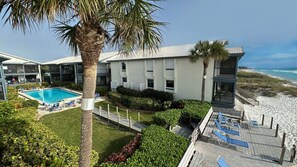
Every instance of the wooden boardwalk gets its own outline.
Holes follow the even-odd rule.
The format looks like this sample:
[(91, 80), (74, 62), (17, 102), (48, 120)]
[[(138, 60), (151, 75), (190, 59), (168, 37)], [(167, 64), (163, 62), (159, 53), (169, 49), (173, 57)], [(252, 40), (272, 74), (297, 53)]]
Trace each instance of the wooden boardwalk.
[[(247, 122), (248, 121), (243, 121), (240, 129), (234, 128), (234, 130), (240, 130), (240, 136), (228, 135), (233, 138), (245, 141), (249, 143), (249, 147), (248, 149), (236, 146), (226, 144), (221, 140), (212, 135), (212, 130), (217, 128), (215, 127), (214, 120), (217, 116), (217, 113), (214, 113), (209, 121), (207, 126), (203, 134), (202, 140), (196, 142), (195, 146), (197, 151), (201, 154), (195, 154), (193, 159), (198, 155), (203, 155), (204, 159), (202, 163), (196, 164), (192, 160), (192, 165), (201, 166), (216, 166), (216, 160), (221, 154), (231, 166), (245, 166), (249, 167), (266, 166), (282, 166), (277, 162), (280, 160), (281, 150), (282, 150), (281, 143), (282, 141), (280, 137), (275, 137), (275, 130), (264, 126), (249, 128)], [(294, 164), (289, 162), (290, 154), (289, 150), (286, 150), (282, 167), (283, 166), (291, 166)], [(199, 160), (199, 157), (195, 158)]]
[[(95, 115), (106, 119), (114, 123), (119, 125), (133, 130), (138, 132), (142, 132), (140, 131), (148, 126), (141, 123), (135, 121), (131, 119), (131, 120), (117, 115), (111, 112), (109, 112), (109, 116), (108, 117), (108, 112), (104, 110), (101, 110), (101, 114), (98, 108), (95, 108), (93, 112)], [(130, 125), (130, 120), (131, 122), (131, 124)]]

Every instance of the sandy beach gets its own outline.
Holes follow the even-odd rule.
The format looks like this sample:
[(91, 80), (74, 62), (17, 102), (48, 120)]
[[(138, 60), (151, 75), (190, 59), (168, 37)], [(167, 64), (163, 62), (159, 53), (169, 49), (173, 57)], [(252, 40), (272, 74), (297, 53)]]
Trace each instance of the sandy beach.
[(264, 124), (268, 126), (270, 126), (271, 117), (275, 118), (274, 119), (274, 122), (273, 127), (275, 130), (276, 124), (280, 124), (280, 129), (279, 134), (281, 137), (284, 131), (286, 134), (286, 139), (285, 144), (289, 149), (291, 148), (293, 144), (297, 145), (297, 99), (296, 97), (292, 97), (280, 94), (278, 94), (277, 97), (266, 97), (260, 96), (256, 99), (261, 103), (258, 106), (244, 105), (244, 109), (246, 113), (251, 118), (257, 119), (260, 123), (261, 115), (264, 114), (265, 116), (265, 120)]

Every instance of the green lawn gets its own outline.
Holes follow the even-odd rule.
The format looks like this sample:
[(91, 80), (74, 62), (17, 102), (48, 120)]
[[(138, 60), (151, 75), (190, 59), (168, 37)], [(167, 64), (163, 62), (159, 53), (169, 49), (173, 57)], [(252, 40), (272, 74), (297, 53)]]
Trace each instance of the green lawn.
[[(107, 125), (94, 118), (93, 121), (93, 149), (99, 153), (99, 163), (109, 156), (111, 153), (120, 151), (122, 147), (128, 143), (135, 135), (134, 133), (121, 129), (120, 129), (115, 126), (111, 125)], [(47, 126), (52, 130), (60, 137), (69, 145), (80, 146), (80, 137), (81, 115), (81, 108), (72, 109), (58, 113), (43, 116), (40, 121)]]
[[(129, 109), (129, 117), (133, 118), (132, 119), (137, 121), (138, 119), (138, 114), (136, 113), (140, 112), (140, 122), (144, 124), (149, 125), (153, 124), (153, 118), (154, 112), (147, 112), (139, 110)], [(117, 105), (115, 103), (111, 101), (106, 100), (104, 101), (103, 101), (95, 103), (95, 106), (99, 108), (100, 105), (104, 111), (105, 109), (107, 112), (107, 104), (110, 104), (110, 112), (116, 113), (116, 107)], [(121, 116), (126, 118), (126, 109), (128, 108), (120, 107), (119, 107), (118, 111)]]

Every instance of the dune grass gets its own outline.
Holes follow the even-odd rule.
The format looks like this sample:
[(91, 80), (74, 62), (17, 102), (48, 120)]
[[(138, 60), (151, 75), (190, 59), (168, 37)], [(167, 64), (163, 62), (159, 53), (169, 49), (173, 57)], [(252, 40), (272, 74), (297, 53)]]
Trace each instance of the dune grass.
[[(129, 109), (129, 117), (136, 121), (138, 120), (138, 111), (140, 114), (140, 122), (144, 124), (149, 125), (153, 124), (153, 116), (155, 112), (150, 112), (138, 110), (133, 109)], [(95, 103), (95, 106), (99, 108), (100, 105), (104, 111), (105, 109), (107, 112), (107, 104), (109, 104), (110, 108), (110, 112), (115, 113), (116, 113), (116, 106), (118, 106), (117, 104), (109, 100), (104, 100), (106, 101), (103, 101)], [(126, 118), (126, 108), (122, 106), (117, 108), (120, 115), (121, 116)]]
[(297, 87), (295, 86), (284, 86), (287, 85), (293, 85), (290, 81), (278, 79), (279, 78), (274, 78), (269, 76), (258, 73), (252, 72), (248, 72), (240, 71), (242, 72), (238, 72), (237, 77), (238, 75), (237, 87), (238, 87), (253, 93), (257, 95), (272, 97), (276, 96), (279, 93), (281, 93), (295, 97), (297, 97)]
[[(135, 135), (135, 134), (126, 130), (121, 129), (113, 125), (109, 125), (105, 124), (94, 118), (93, 121), (93, 149), (99, 153), (99, 163), (103, 162), (104, 159), (108, 157), (111, 153), (120, 151), (124, 145), (126, 145)], [(80, 146), (80, 136), (81, 116), (81, 112), (82, 112), (80, 108), (75, 108), (69, 110), (58, 113), (43, 116), (40, 121), (47, 126), (53, 131), (60, 137), (64, 140), (67, 145)]]

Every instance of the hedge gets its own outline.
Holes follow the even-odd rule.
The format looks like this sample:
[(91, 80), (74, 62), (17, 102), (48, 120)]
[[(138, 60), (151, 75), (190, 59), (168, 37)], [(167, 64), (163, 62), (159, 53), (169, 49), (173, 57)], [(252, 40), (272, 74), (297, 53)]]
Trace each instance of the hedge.
[(211, 107), (211, 105), (207, 102), (202, 103), (201, 101), (195, 100), (184, 100), (182, 101), (185, 105), (183, 110), (182, 108), (182, 116), (185, 118), (193, 118), (197, 120), (200, 120), (204, 118), (208, 112)]
[(173, 127), (177, 125), (179, 120), (181, 116), (181, 110), (177, 109), (172, 109), (168, 110), (160, 112), (155, 113), (153, 117), (155, 123), (158, 125), (166, 127), (166, 128), (170, 126)]
[(101, 95), (99, 96), (103, 96), (107, 95), (108, 91), (109, 93), (110, 88), (107, 86), (100, 86), (96, 87), (96, 93), (99, 93)]
[(159, 126), (151, 125), (151, 126), (143, 130), (141, 140), (141, 144), (139, 149), (129, 158), (128, 158), (126, 163), (116, 164), (103, 164), (100, 166), (109, 167), (173, 167), (178, 166), (179, 163), (188, 146), (188, 140), (180, 136), (174, 134)]
[(155, 100), (160, 100), (162, 103), (166, 101), (173, 101), (174, 98), (172, 93), (168, 92), (160, 91), (151, 89), (147, 89), (142, 91), (138, 91), (133, 89), (125, 88), (122, 86), (120, 86), (116, 88), (117, 92), (123, 95), (131, 96), (135, 97), (152, 98), (157, 99)]
[[(0, 120), (0, 125), (0, 158), (1, 156), (0, 163), (4, 166), (71, 166), (78, 166), (78, 147), (66, 146), (64, 142), (59, 138), (43, 124), (35, 120), (36, 108), (21, 108), (23, 109), (16, 110), (13, 116), (9, 118)], [(98, 161), (98, 153), (93, 152), (93, 157), (92, 166)]]
[(133, 109), (148, 110), (153, 111), (157, 111), (162, 109), (162, 104), (160, 104), (157, 100), (150, 98), (133, 97), (129, 96), (122, 95), (116, 92), (110, 92), (108, 95), (109, 98), (114, 101), (120, 103), (126, 107), (129, 108)]
[(38, 83), (27, 83), (25, 84), (18, 84), (20, 85), (16, 86), (16, 89), (18, 89), (22, 88), (26, 90), (29, 90), (33, 88), (41, 88), (42, 86)]

